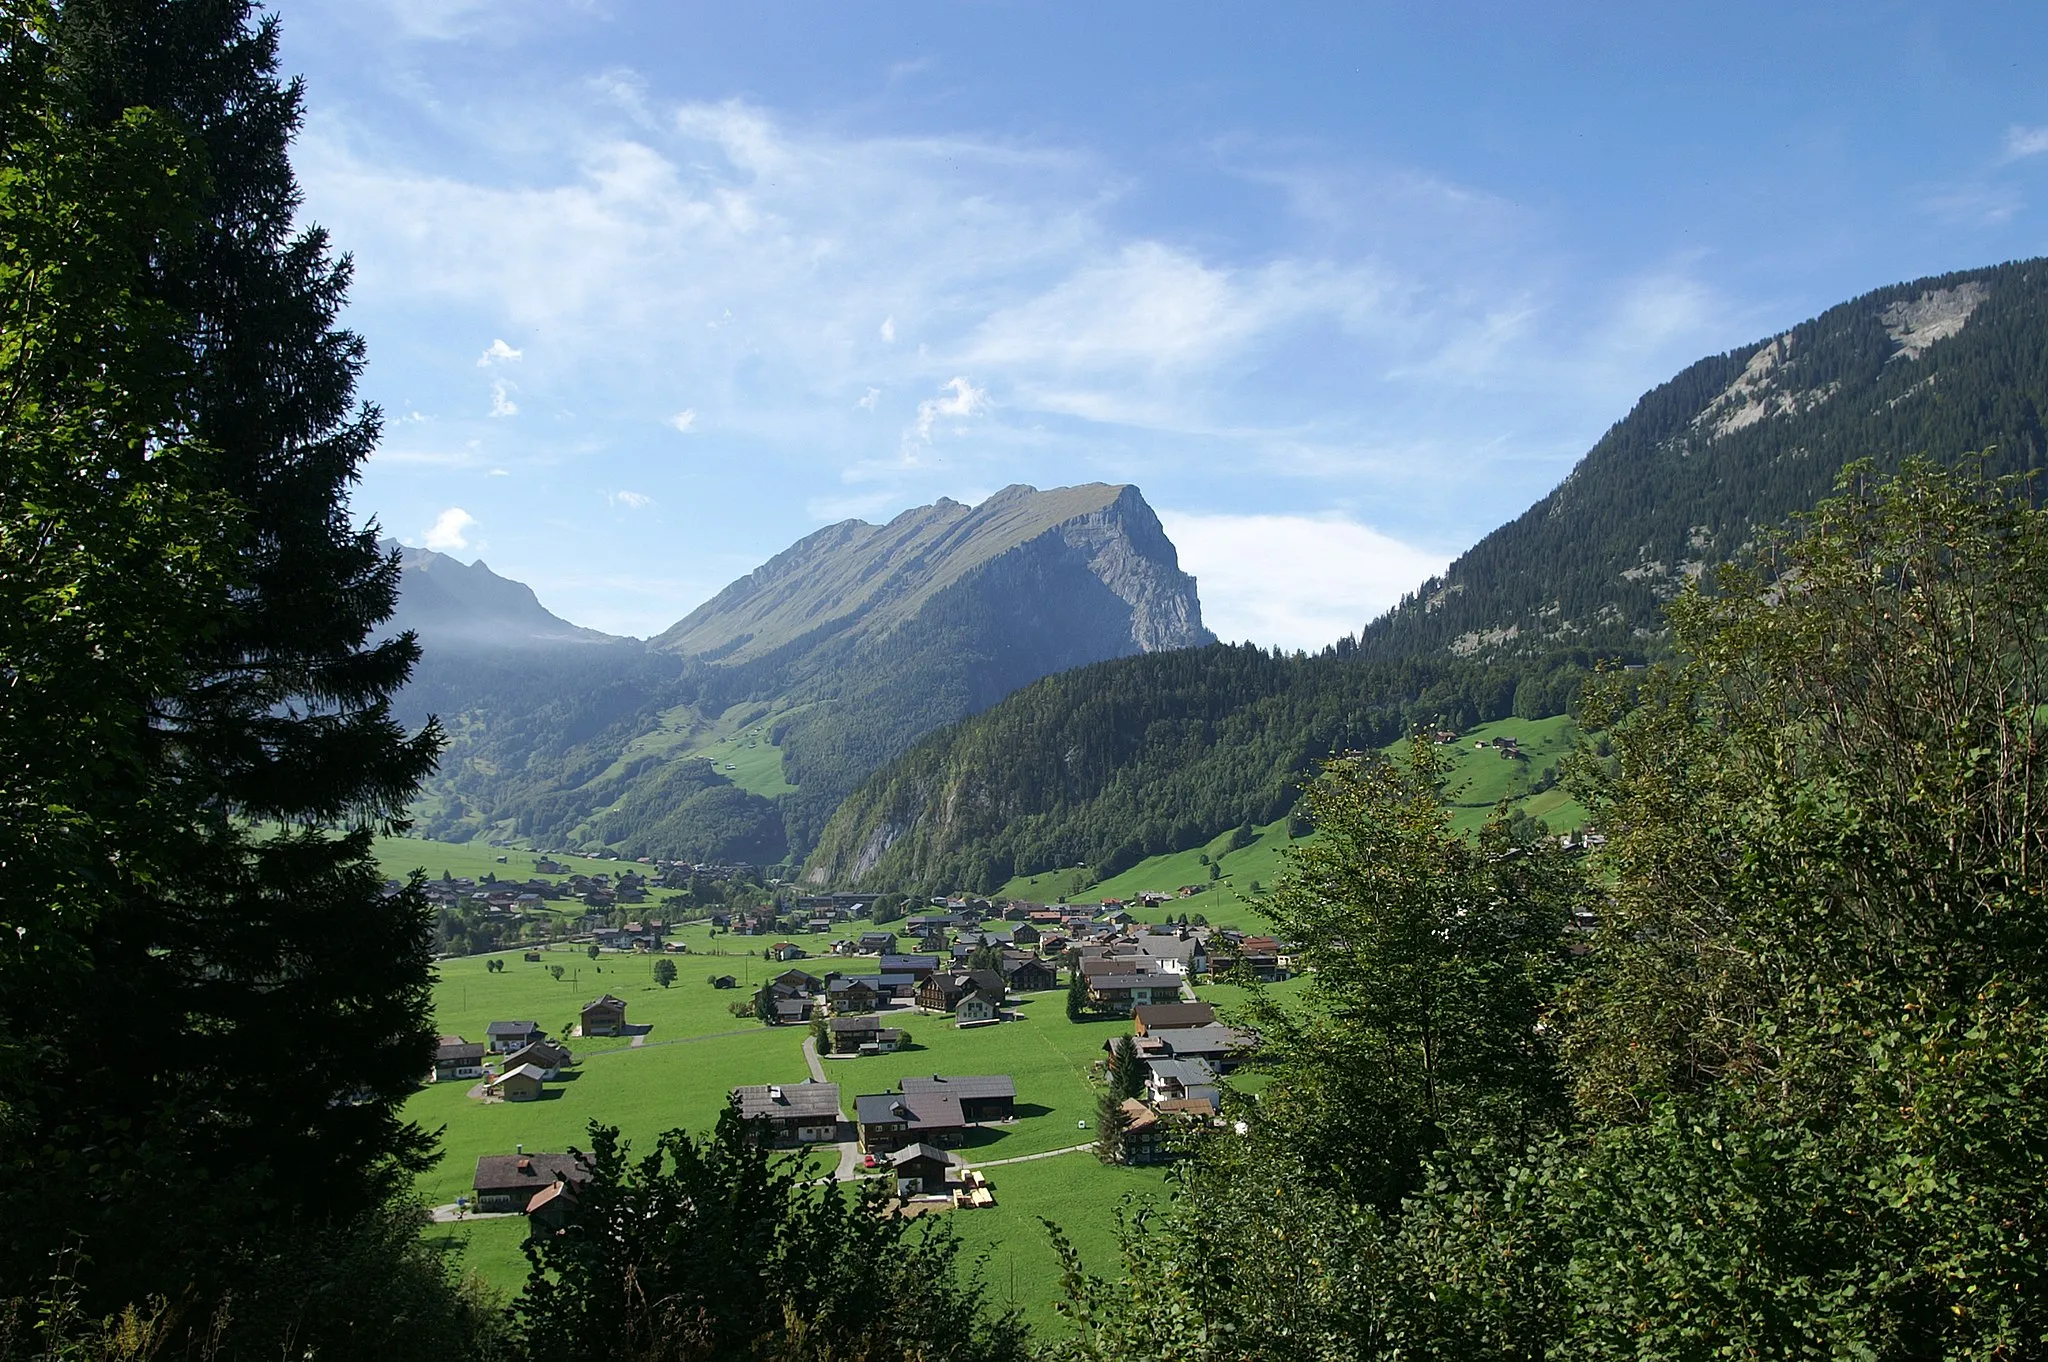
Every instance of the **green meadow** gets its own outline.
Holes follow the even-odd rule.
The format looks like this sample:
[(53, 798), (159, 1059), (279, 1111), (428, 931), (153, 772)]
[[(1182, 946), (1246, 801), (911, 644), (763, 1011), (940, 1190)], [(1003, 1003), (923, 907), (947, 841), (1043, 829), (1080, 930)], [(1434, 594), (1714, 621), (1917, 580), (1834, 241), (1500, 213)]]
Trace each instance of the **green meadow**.
[[(468, 1192), (479, 1155), (587, 1147), (590, 1120), (616, 1125), (640, 1148), (671, 1127), (703, 1132), (716, 1120), (731, 1087), (746, 1083), (799, 1083), (809, 1074), (801, 1050), (807, 1027), (765, 1027), (726, 1010), (745, 990), (716, 990), (706, 980), (713, 971), (758, 980), (782, 969), (752, 954), (716, 956), (702, 952), (734, 941), (697, 925), (682, 932), (693, 952), (674, 955), (680, 978), (667, 990), (652, 982), (653, 956), (608, 953), (593, 963), (582, 949), (543, 950), (538, 965), (508, 952), (503, 973), (489, 972), (485, 956), (442, 961), (435, 996), (438, 1029), (480, 1041), (492, 1020), (530, 1019), (563, 1036), (582, 1003), (607, 991), (626, 1000), (630, 1024), (648, 1029), (636, 1047), (629, 1038), (569, 1041), (580, 1062), (538, 1102), (484, 1104), (469, 1097), (467, 1080), (428, 1086), (410, 1101), (407, 1117), (440, 1132), (445, 1157), (418, 1184), (423, 1199), (443, 1205)], [(1098, 1089), (1091, 1076), (1108, 1041), (1127, 1032), (1125, 1020), (1068, 1021), (1064, 988), (1017, 998), (1018, 1022), (961, 1031), (948, 1018), (898, 1010), (886, 1016), (910, 1035), (907, 1049), (891, 1055), (824, 1060), (826, 1077), (839, 1084), (849, 1116), (854, 1096), (895, 1088), (905, 1075), (1008, 1073), (1018, 1084), (1018, 1120), (972, 1132), (961, 1154), (974, 1164), (1040, 1154), (1092, 1141)], [(1115, 1257), (1114, 1214), (1126, 1194), (1155, 1199), (1164, 1185), (1160, 1170), (1104, 1167), (1085, 1151), (989, 1169), (999, 1204), (991, 1210), (949, 1213), (971, 1260), (985, 1256), (984, 1279), (992, 1296), (1019, 1304), (1038, 1327), (1057, 1327), (1058, 1267), (1039, 1217), (1058, 1222), (1096, 1271), (1107, 1270)], [(429, 1232), (484, 1280), (510, 1293), (524, 1280), (523, 1220), (515, 1218), (434, 1226)], [(1242, 1000), (1243, 989), (1205, 984), (1200, 993), (1228, 1007)], [(852, 972), (873, 970), (872, 959), (839, 962)], [(807, 959), (798, 965), (819, 973), (833, 962)]]

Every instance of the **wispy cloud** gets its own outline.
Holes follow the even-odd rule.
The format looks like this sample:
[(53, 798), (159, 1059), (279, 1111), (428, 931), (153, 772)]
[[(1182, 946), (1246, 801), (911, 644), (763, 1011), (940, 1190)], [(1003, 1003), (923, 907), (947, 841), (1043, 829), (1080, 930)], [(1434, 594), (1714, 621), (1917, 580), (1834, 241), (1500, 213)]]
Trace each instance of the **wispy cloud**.
[(492, 401), (489, 415), (495, 418), (510, 417), (518, 414), (519, 406), (509, 397), (509, 385), (504, 380), (497, 380), (492, 383)]
[(521, 360), (523, 351), (512, 347), (502, 339), (494, 339), (492, 343), (476, 360), (476, 367), (487, 368), (495, 364)]
[(2004, 146), (2002, 161), (2010, 162), (2048, 153), (2048, 126), (2030, 126), (2014, 125), (2008, 130)]
[(1196, 576), (1206, 625), (1222, 639), (1313, 650), (1356, 631), (1445, 566), (1448, 558), (1405, 543), (1343, 516), (1190, 513), (1161, 510), (1160, 520), (1178, 549), (1182, 568)]
[(669, 417), (668, 424), (678, 432), (688, 434), (694, 430), (697, 420), (697, 414), (693, 408), (685, 408)]
[(450, 553), (469, 549), (471, 545), (466, 533), (478, 524), (475, 518), (459, 506), (442, 510), (426, 533), (424, 539), (425, 548), (438, 552)]
[(623, 506), (632, 510), (641, 510), (653, 505), (655, 500), (650, 496), (639, 492), (627, 490), (608, 494), (608, 500), (614, 505)]
[(920, 401), (912, 429), (915, 440), (925, 444), (931, 443), (935, 428), (943, 417), (962, 421), (985, 413), (988, 409), (987, 390), (975, 386), (965, 376), (955, 376), (942, 386), (942, 395)]

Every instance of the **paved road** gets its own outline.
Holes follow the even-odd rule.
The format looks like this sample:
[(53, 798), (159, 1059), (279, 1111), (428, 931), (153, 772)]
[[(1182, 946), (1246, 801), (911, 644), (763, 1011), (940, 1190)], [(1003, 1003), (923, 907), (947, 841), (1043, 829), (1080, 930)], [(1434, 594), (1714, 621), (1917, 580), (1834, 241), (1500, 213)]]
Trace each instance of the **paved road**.
[(1079, 1152), (1092, 1151), (1097, 1146), (1092, 1142), (1039, 1153), (961, 1165), (979, 1169), (983, 1169), (1051, 1158)]
[(432, 1207), (431, 1218), (434, 1223), (455, 1223), (462, 1220), (486, 1220), (517, 1217), (521, 1212), (501, 1212), (485, 1213), (471, 1210), (465, 1215), (458, 1215), (457, 1208), (453, 1203)]
[(827, 1082), (820, 1058), (816, 1050), (814, 1038), (807, 1034), (802, 1043), (802, 1052), (813, 1080), (820, 1083)]

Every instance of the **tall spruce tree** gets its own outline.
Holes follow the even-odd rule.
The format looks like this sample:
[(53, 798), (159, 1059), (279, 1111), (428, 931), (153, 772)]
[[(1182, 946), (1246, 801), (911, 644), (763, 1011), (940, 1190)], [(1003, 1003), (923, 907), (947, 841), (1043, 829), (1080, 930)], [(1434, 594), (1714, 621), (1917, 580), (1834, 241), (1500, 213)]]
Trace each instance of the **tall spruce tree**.
[(418, 652), (411, 637), (371, 641), (395, 603), (397, 564), (377, 552), (375, 528), (353, 528), (346, 495), (378, 435), (377, 413), (352, 397), (364, 347), (335, 323), (350, 274), (319, 230), (294, 227), (299, 198), (286, 153), (300, 118), (300, 86), (278, 79), (276, 23), (243, 0), (65, 0), (42, 31), (47, 116), (77, 138), (132, 125), (143, 110), (184, 139), (199, 184), (190, 228), (153, 242), (131, 300), (172, 321), (175, 385), (146, 445), (214, 508), (200, 551), (228, 581), (202, 619), (171, 618), (173, 663), (153, 669), (125, 731), (134, 779), (87, 800), (142, 800), (152, 830), (128, 846), (133, 819), (101, 819), (101, 891), (50, 950), (72, 967), (7, 981), (0, 1019), (35, 1069), (7, 1095), (9, 1184), (19, 1193), (0, 1268), (20, 1282), (61, 1245), (77, 1244), (88, 1286), (109, 1301), (218, 1288), (267, 1237), (343, 1221), (373, 1207), (432, 1157), (433, 1139), (398, 1112), (431, 1060), (429, 918), (415, 889), (388, 895), (370, 849), (374, 830), (395, 825), (439, 747), (435, 729), (407, 737), (387, 708)]

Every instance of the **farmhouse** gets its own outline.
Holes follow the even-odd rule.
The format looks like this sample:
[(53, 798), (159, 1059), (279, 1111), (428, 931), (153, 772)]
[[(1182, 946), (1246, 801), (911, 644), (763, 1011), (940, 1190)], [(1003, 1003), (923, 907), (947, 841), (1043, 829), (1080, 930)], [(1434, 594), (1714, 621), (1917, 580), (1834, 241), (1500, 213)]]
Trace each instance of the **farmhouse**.
[(478, 1158), (473, 1183), (479, 1210), (487, 1212), (526, 1211), (537, 1195), (560, 1184), (574, 1185), (587, 1181), (592, 1173), (583, 1156), (547, 1153), (519, 1155), (486, 1155)]
[(552, 1080), (557, 1078), (562, 1067), (572, 1062), (572, 1057), (568, 1051), (550, 1042), (544, 1040), (530, 1044), (507, 1058), (505, 1062), (507, 1071), (529, 1065), (541, 1070), (543, 1079)]
[(945, 1194), (951, 1158), (941, 1149), (920, 1142), (906, 1145), (890, 1154), (887, 1161), (896, 1182), (897, 1196), (907, 1198), (921, 1192), (927, 1194)]
[(433, 1082), (482, 1077), (485, 1045), (465, 1042), (461, 1036), (445, 1036), (440, 1038), (434, 1063)]
[(1001, 1016), (1001, 995), (991, 995), (976, 989), (958, 998), (953, 1010), (959, 1024), (983, 1023), (999, 1021)]
[(1008, 990), (1019, 993), (1045, 991), (1057, 987), (1057, 972), (1050, 964), (1032, 957), (1005, 958), (1003, 969)]
[(945, 1095), (957, 1103), (964, 1120), (974, 1122), (1010, 1120), (1015, 1117), (1016, 1089), (1014, 1079), (1008, 1075), (946, 1076), (934, 1075), (928, 1078), (906, 1076), (900, 1084), (905, 1095), (920, 1098), (929, 1095)]
[(583, 1036), (617, 1036), (625, 1034), (626, 1002), (612, 995), (606, 994), (584, 1005), (581, 1011), (581, 1028)]
[(835, 976), (828, 979), (826, 986), (826, 1000), (830, 1011), (836, 1016), (858, 1013), (872, 1012), (880, 1005), (881, 995), (877, 985), (878, 976)]
[(906, 1145), (921, 1142), (944, 1148), (956, 1147), (963, 1137), (966, 1124), (958, 1098), (948, 1094), (917, 1094), (887, 1092), (856, 1097), (856, 1120), (860, 1147), (865, 1153), (888, 1154)]
[(486, 1027), (489, 1048), (493, 1053), (511, 1054), (545, 1035), (534, 1020), (517, 1021), (494, 1021)]
[(839, 1085), (806, 1081), (795, 1085), (743, 1085), (730, 1090), (744, 1119), (767, 1121), (778, 1144), (829, 1143), (838, 1137), (839, 1113)]
[(544, 1090), (544, 1071), (537, 1066), (526, 1064), (509, 1069), (490, 1082), (486, 1090), (491, 1094), (505, 1101), (531, 1101), (540, 1099)]
[(1217, 1099), (1216, 1076), (1212, 1067), (1202, 1060), (1163, 1059), (1150, 1062), (1146, 1096), (1155, 1104), (1172, 1101), (1205, 1099), (1213, 1105)]
[(1179, 976), (1159, 973), (1133, 973), (1129, 974), (1099, 974), (1087, 979), (1088, 995), (1092, 1003), (1111, 1012), (1128, 1013), (1136, 1007), (1162, 1002), (1178, 1001), (1180, 995)]
[(874, 1015), (835, 1016), (828, 1024), (831, 1052), (837, 1054), (878, 1053), (893, 1052), (899, 1048), (906, 1035), (900, 1030), (883, 1027)]
[(999, 1007), (1005, 995), (1005, 986), (1000, 974), (992, 970), (961, 970), (933, 974), (924, 980), (916, 995), (918, 1008), (931, 1012), (952, 1012), (968, 994), (978, 992), (988, 997)]
[(1163, 1163), (1167, 1157), (1166, 1127), (1160, 1116), (1134, 1097), (1122, 1102), (1122, 1109), (1129, 1122), (1122, 1136), (1120, 1160), (1133, 1166)]

